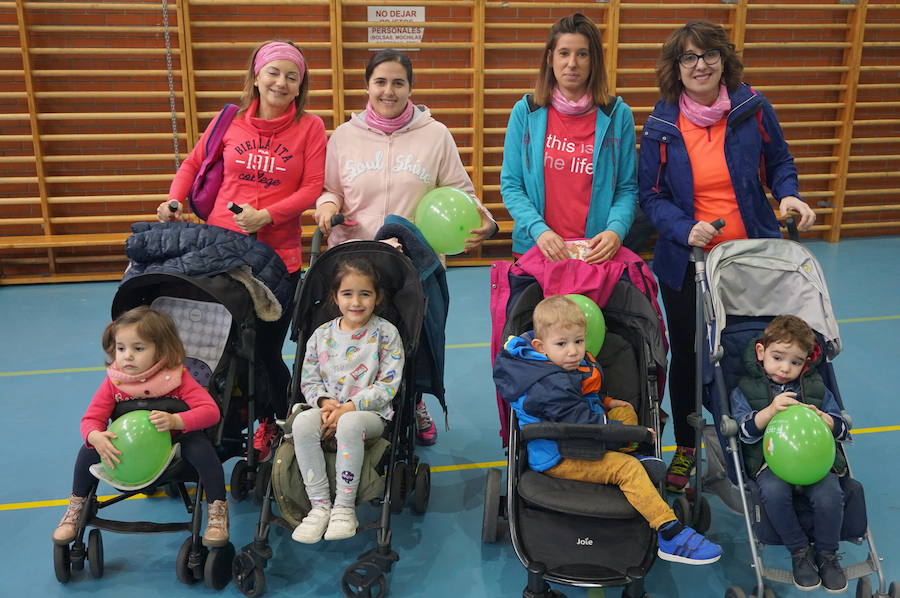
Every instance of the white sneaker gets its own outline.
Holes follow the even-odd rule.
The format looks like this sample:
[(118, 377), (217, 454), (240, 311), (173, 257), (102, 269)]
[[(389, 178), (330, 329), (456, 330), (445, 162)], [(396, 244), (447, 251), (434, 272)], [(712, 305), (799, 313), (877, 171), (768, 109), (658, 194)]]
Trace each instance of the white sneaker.
[(358, 523), (355, 508), (335, 506), (333, 507), (327, 529), (324, 535), (324, 540), (338, 540), (350, 538), (356, 534)]
[(294, 530), (291, 537), (295, 541), (307, 544), (315, 544), (321, 540), (325, 531), (328, 527), (332, 509), (328, 507), (317, 506), (312, 508), (308, 514)]

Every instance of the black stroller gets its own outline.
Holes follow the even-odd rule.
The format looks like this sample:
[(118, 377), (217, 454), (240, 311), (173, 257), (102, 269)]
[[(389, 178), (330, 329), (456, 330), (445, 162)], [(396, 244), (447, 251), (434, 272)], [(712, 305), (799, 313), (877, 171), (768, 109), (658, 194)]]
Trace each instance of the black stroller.
[[(604, 371), (605, 393), (633, 404), (641, 426), (536, 423), (519, 428), (515, 413), (507, 407), (509, 422), (507, 483), (505, 496), (500, 491), (502, 471), (494, 468), (487, 473), (481, 541), (496, 542), (500, 521), (507, 521), (516, 555), (529, 574), (523, 598), (550, 598), (564, 595), (550, 588), (547, 581), (582, 587), (626, 586), (623, 596), (634, 598), (645, 596), (643, 579), (656, 558), (657, 536), (617, 487), (554, 478), (528, 469), (526, 443), (543, 437), (558, 441), (561, 455), (584, 459), (601, 458), (606, 443), (639, 442), (638, 454), (660, 457), (659, 377), (665, 375), (665, 348), (658, 314), (649, 298), (624, 275), (602, 308), (607, 327), (606, 338), (597, 359)], [(517, 276), (507, 307), (503, 338), (524, 333), (532, 328), (531, 314), (545, 292), (536, 281)], [(647, 426), (657, 431), (656, 440), (651, 439)], [(662, 476), (653, 483), (661, 488)]]
[[(113, 319), (133, 307), (147, 305), (169, 314), (175, 323), (187, 353), (185, 365), (195, 380), (207, 389), (219, 407), (222, 417), (216, 426), (206, 430), (222, 462), (236, 456), (244, 457), (250, 444), (256, 389), (267, 387), (264, 368), (257, 363), (254, 342), (259, 310), (272, 310), (275, 293), (249, 291), (248, 285), (265, 286), (248, 267), (241, 272), (221, 273), (206, 277), (176, 273), (169, 263), (150, 266), (135, 259), (144, 234), (181, 235), (188, 229), (203, 235), (202, 225), (150, 225), (138, 224), (126, 248), (132, 263), (115, 295), (111, 311)], [(76, 537), (71, 545), (54, 545), (54, 566), (57, 579), (63, 583), (69, 581), (72, 570), (82, 570), (86, 557), (93, 577), (103, 577), (104, 569), (101, 529), (121, 533), (189, 532), (176, 556), (176, 574), (179, 580), (190, 585), (204, 579), (209, 588), (222, 589), (231, 578), (231, 565), (235, 552), (232, 544), (210, 549), (203, 547), (201, 535), (203, 489), (193, 468), (178, 456), (176, 450), (168, 467), (157, 478), (141, 488), (129, 488), (107, 500), (97, 499), (97, 485), (91, 490), (76, 526)], [(139, 494), (151, 494), (163, 488), (168, 496), (181, 499), (192, 519), (182, 523), (130, 522), (109, 520), (98, 516), (100, 510)], [(218, 229), (219, 233), (277, 265), (266, 276), (271, 284), (287, 271), (270, 248), (245, 236)], [(119, 403), (113, 414), (113, 419), (135, 409), (185, 410), (184, 402), (161, 398), (148, 400), (136, 399)], [(198, 483), (194, 495), (190, 496), (185, 483)], [(89, 534), (85, 545), (84, 537), (88, 527), (93, 527)], [(249, 451), (249, 461), (254, 462), (254, 451)], [(264, 294), (270, 303), (262, 307)]]
[[(376, 241), (355, 241), (336, 246), (321, 254), (305, 273), (294, 306), (292, 339), (297, 342), (298, 351), (294, 363), (290, 394), (291, 405), (301, 402), (300, 375), (306, 343), (318, 326), (339, 315), (330, 297), (334, 269), (342, 259), (356, 255), (364, 256), (378, 270), (390, 301), (381, 307), (379, 315), (391, 321), (399, 330), (407, 357), (401, 386), (394, 400), (395, 417), (376, 444), (367, 444), (357, 503), (369, 500), (380, 507), (380, 516), (377, 520), (360, 527), (360, 531), (374, 529), (377, 533), (377, 547), (360, 555), (345, 571), (340, 584), (346, 596), (382, 597), (387, 593), (386, 575), (400, 556), (391, 548), (391, 514), (401, 512), (408, 495), (413, 494), (413, 510), (419, 514), (426, 511), (430, 495), (430, 466), (415, 455), (416, 359), (409, 357), (417, 354), (426, 307), (419, 272), (408, 256), (384, 243)], [(233, 574), (236, 585), (248, 597), (260, 596), (265, 590), (265, 568), (273, 553), (268, 538), (272, 524), (291, 532), (310, 509), (297, 469), (292, 441), (283, 436), (275, 454), (272, 474), (266, 490), (254, 540), (239, 551), (234, 560)], [(367, 462), (376, 474), (373, 484), (365, 485)], [(313, 257), (317, 253), (320, 237), (318, 230), (313, 243)], [(285, 433), (290, 433), (290, 421), (280, 422)], [(376, 450), (382, 457), (369, 460)], [(277, 503), (278, 513), (273, 511), (273, 502)], [(330, 452), (326, 446), (326, 462)]]
[[(841, 343), (826, 284), (819, 263), (807, 249), (794, 241), (778, 239), (732, 241), (720, 244), (711, 251), (705, 261), (698, 261), (700, 277), (710, 367), (704, 369), (704, 403), (718, 425), (706, 427), (703, 432), (707, 454), (707, 469), (703, 479), (705, 489), (720, 496), (728, 507), (744, 516), (756, 582), (752, 596), (756, 598), (775, 597), (775, 592), (763, 580), (792, 583), (792, 572), (763, 565), (761, 554), (763, 545), (781, 545), (781, 540), (760, 505), (758, 489), (754, 480), (745, 475), (738, 437), (738, 423), (732, 418), (728, 390), (737, 386), (737, 379), (744, 370), (742, 356), (745, 347), (760, 334), (774, 316), (792, 313), (804, 319), (815, 331), (825, 358), (818, 370), (829, 390), (834, 394), (846, 421), (851, 422), (844, 409), (831, 361), (841, 351)], [(860, 544), (867, 541), (869, 551), (864, 561), (844, 567), (847, 579), (858, 579), (856, 596), (870, 598), (873, 594), (869, 574), (876, 573), (879, 585), (876, 596), (898, 596), (898, 585), (894, 582), (888, 587), (867, 521), (863, 487), (853, 476), (848, 464), (847, 472), (839, 478), (844, 494), (844, 516), (840, 539)], [(809, 536), (813, 526), (811, 507), (804, 497), (794, 503), (801, 523)], [(730, 586), (725, 592), (726, 598), (744, 598), (745, 592), (738, 586)]]

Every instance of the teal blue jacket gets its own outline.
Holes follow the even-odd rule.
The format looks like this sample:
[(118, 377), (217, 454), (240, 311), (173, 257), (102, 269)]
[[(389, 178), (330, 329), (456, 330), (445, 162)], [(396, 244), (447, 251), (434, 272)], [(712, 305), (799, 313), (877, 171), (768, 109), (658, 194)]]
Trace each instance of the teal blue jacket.
[[(630, 108), (620, 97), (611, 97), (609, 104), (597, 109), (593, 159), (594, 175), (585, 233), (587, 239), (607, 230), (613, 231), (623, 240), (632, 223), (637, 199), (636, 146), (634, 117)], [(526, 94), (513, 108), (506, 131), (501, 178), (501, 193), (504, 204), (514, 222), (512, 237), (512, 252), (523, 254), (535, 244), (538, 236), (549, 229), (544, 219), (545, 189), (543, 161), (547, 122), (547, 108), (534, 104), (531, 94)]]

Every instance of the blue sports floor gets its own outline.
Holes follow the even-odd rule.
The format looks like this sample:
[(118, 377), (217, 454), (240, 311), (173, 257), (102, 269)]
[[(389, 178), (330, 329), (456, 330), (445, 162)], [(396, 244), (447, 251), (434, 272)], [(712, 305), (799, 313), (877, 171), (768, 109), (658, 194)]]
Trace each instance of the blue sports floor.
[[(50, 533), (61, 516), (71, 483), (71, 469), (79, 443), (78, 420), (103, 375), (99, 335), (107, 321), (116, 285), (109, 283), (0, 287), (0, 313), (4, 314), (0, 342), (0, 399), (5, 417), (1, 463), (6, 473), (0, 488), (0, 596), (79, 596), (131, 598), (215, 595), (203, 585), (186, 587), (175, 579), (175, 555), (186, 534), (126, 535), (104, 532), (106, 576), (96, 581), (85, 570), (64, 587), (53, 575)], [(451, 314), (447, 329), (447, 384), (451, 431), (442, 431), (438, 444), (419, 453), (432, 465), (432, 496), (428, 513), (420, 517), (407, 509), (393, 519), (394, 547), (401, 556), (390, 577), (391, 596), (519, 597), (526, 578), (508, 539), (483, 547), (480, 538), (485, 468), (503, 460), (489, 364), (488, 270), (484, 267), (450, 270)], [(900, 482), (897, 475), (900, 440), (900, 404), (896, 393), (900, 348), (900, 237), (890, 237), (829, 244), (811, 241), (808, 245), (823, 264), (846, 350), (834, 362), (845, 403), (853, 417), (855, 442), (848, 452), (857, 478), (865, 483), (869, 520), (888, 580), (900, 580)], [(712, 497), (713, 521), (709, 537), (725, 546), (725, 555), (718, 564), (698, 568), (657, 561), (647, 577), (647, 592), (656, 597), (722, 597), (727, 586), (739, 585), (749, 594), (753, 584), (744, 522)], [(270, 537), (275, 554), (267, 569), (268, 596), (340, 596), (339, 581), (342, 569), (375, 543), (371, 532), (346, 541), (310, 546), (295, 543), (277, 528)], [(108, 509), (109, 516), (177, 522), (185, 517), (180, 503), (161, 497), (134, 499)], [(252, 539), (259, 508), (247, 501), (232, 504), (231, 538), (238, 549)], [(620, 596), (620, 588), (586, 590), (560, 587), (569, 597)], [(789, 567), (783, 548), (768, 548), (764, 553), (767, 564)], [(845, 561), (862, 557), (862, 548), (844, 543)], [(782, 597), (804, 595), (790, 586), (771, 586)], [(662, 442), (671, 452), (672, 434), (667, 429)], [(241, 596), (232, 584), (220, 595)], [(288, 342), (283, 353), (293, 356), (294, 346)], [(371, 507), (363, 506), (360, 515), (375, 514)], [(226, 481), (232, 464), (226, 463)]]

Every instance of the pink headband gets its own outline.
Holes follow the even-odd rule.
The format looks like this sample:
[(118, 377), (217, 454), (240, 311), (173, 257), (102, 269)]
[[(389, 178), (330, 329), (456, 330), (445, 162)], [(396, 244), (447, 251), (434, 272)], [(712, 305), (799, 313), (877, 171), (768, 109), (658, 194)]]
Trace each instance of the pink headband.
[(271, 42), (260, 48), (256, 55), (253, 66), (255, 75), (258, 75), (265, 65), (276, 60), (288, 60), (298, 66), (301, 81), (305, 74), (306, 69), (305, 62), (301, 53), (297, 48), (289, 44), (282, 42)]

